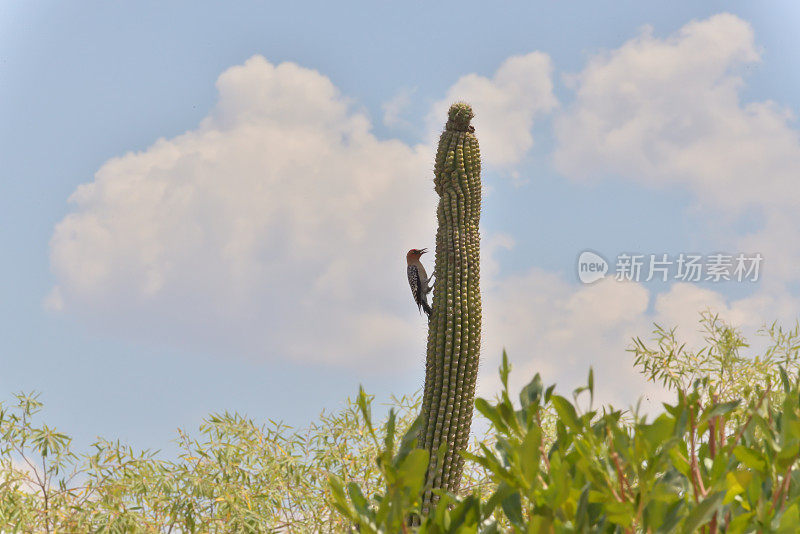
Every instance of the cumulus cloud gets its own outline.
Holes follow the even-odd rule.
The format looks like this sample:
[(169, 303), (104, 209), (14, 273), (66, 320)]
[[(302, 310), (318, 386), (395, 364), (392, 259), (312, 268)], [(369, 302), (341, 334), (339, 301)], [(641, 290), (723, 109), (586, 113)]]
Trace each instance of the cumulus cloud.
[[(174, 138), (157, 140), (149, 149), (110, 160), (71, 196), (72, 211), (57, 225), (51, 243), (51, 264), (56, 280), (47, 305), (136, 336), (154, 336), (221, 352), (332, 363), (406, 362), (417, 365), (424, 351), (424, 321), (410, 313), (400, 250), (432, 244), (436, 198), (430, 187), (431, 148), (375, 138), (365, 115), (355, 112), (326, 76), (291, 63), (274, 65), (258, 55), (218, 77), (219, 102), (198, 127)], [(790, 114), (773, 103), (741, 103), (741, 67), (759, 60), (751, 27), (730, 14), (690, 23), (669, 38), (658, 39), (648, 29), (619, 48), (592, 58), (574, 80), (577, 100), (556, 119), (556, 168), (571, 179), (586, 180), (613, 174), (655, 187), (678, 183), (695, 193), (699, 201), (719, 209), (772, 208), (764, 227), (794, 232), (797, 189), (790, 185), (800, 161), (797, 134), (790, 126)], [(632, 337), (649, 333), (653, 322), (676, 326), (691, 345), (703, 342), (697, 331), (698, 313), (707, 306), (751, 334), (767, 319), (793, 320), (798, 302), (778, 284), (766, 283), (754, 295), (733, 300), (715, 291), (681, 283), (656, 296), (641, 284), (606, 281), (582, 287), (540, 269), (502, 278), (494, 251), (513, 246), (513, 236), (493, 235), (484, 240), (485, 323), (481, 394), (491, 394), (497, 384), (496, 369), (503, 346), (516, 364), (516, 389), (536, 371), (567, 389), (582, 384), (589, 366), (594, 366), (601, 399), (623, 406), (646, 394), (655, 402), (663, 392), (637, 375), (626, 349)], [(461, 77), (433, 107), (427, 125), (438, 132), (450, 102), (465, 99), (473, 104), (485, 163), (512, 168), (532, 146), (534, 120), (558, 106), (553, 94), (551, 61), (544, 53), (537, 52), (507, 59), (490, 78), (472, 74)], [(763, 252), (766, 270), (783, 258), (783, 281), (792, 279), (790, 252), (763, 230), (738, 238), (744, 252)], [(398, 120), (403, 94), (385, 109), (387, 123)], [(431, 191), (421, 204), (419, 191)]]
[[(759, 286), (747, 297), (733, 300), (716, 291), (680, 283), (655, 298), (653, 313), (643, 315), (665, 325), (681, 325), (690, 342), (699, 343), (701, 337), (688, 319), (707, 307), (739, 326), (754, 343), (753, 353), (767, 342), (754, 336), (764, 321), (778, 320), (791, 325), (797, 319), (798, 300), (790, 286), (797, 281), (796, 271), (800, 256), (800, 247), (792, 237), (800, 226), (800, 190), (795, 186), (800, 165), (800, 136), (793, 126), (793, 113), (771, 101), (744, 102), (741, 97), (745, 68), (760, 61), (760, 51), (750, 24), (733, 15), (722, 14), (691, 22), (667, 38), (657, 38), (650, 27), (616, 49), (590, 57), (584, 69), (570, 79), (577, 98), (554, 121), (557, 144), (554, 156), (555, 167), (565, 176), (576, 181), (602, 180), (614, 175), (651, 188), (681, 186), (693, 194), (694, 207), (704, 209), (701, 218), (716, 218), (718, 244), (731, 252), (761, 253), (764, 259)], [(755, 216), (745, 233), (730, 224), (742, 215)]]
[(652, 319), (664, 327), (678, 326), (681, 328), (681, 339), (690, 347), (698, 348), (705, 344), (704, 335), (690, 319), (697, 319), (699, 311), (707, 310), (719, 314), (722, 319), (739, 329), (750, 343), (749, 354), (756, 355), (764, 351), (770, 340), (761, 332), (765, 326), (773, 321), (789, 326), (795, 322), (800, 301), (797, 297), (782, 290), (763, 289), (748, 296), (737, 298), (730, 298), (717, 291), (687, 283), (676, 283), (666, 292), (656, 295)]
[(800, 167), (800, 144), (797, 132), (790, 127), (791, 112), (771, 102), (743, 103), (738, 95), (743, 84), (742, 69), (759, 60), (759, 51), (748, 23), (730, 14), (721, 14), (702, 21), (690, 22), (669, 38), (659, 39), (648, 29), (616, 50), (593, 57), (573, 81), (576, 86), (576, 101), (556, 122), (557, 149), (554, 156), (556, 166), (564, 175), (578, 179), (600, 178), (611, 172), (641, 183), (659, 185), (679, 183), (687, 186), (705, 202), (725, 208), (796, 205), (800, 199), (800, 189), (786, 186), (796, 179), (796, 169)]
[(282, 357), (323, 362), (368, 361), (385, 362), (390, 355), (408, 357), (420, 351), (413, 342), (421, 325), (408, 311), (402, 250), (431, 243), (436, 195), (420, 196), (419, 192), (430, 190), (429, 150), (373, 136), (367, 117), (354, 111), (327, 77), (292, 63), (272, 64), (259, 55), (224, 72), (217, 81), (218, 103), (198, 127), (171, 139), (160, 139), (144, 151), (110, 159), (98, 170), (92, 182), (81, 185), (70, 197), (71, 211), (56, 227), (51, 242), (51, 266), (57, 282), (47, 302), (51, 308), (81, 315), (116, 330), (259, 357)]
[(646, 315), (649, 299), (649, 292), (637, 283), (616, 283), (613, 279), (606, 279), (593, 285), (577, 287), (556, 274), (534, 268), (527, 272), (502, 279), (486, 295), (485, 347), (480, 394), (490, 395), (497, 386), (497, 368), (504, 347), (514, 367), (512, 375), (512, 390), (518, 390), (538, 371), (547, 383), (557, 382), (559, 391), (565, 392), (584, 383), (590, 365), (595, 369), (599, 400), (625, 406), (644, 394), (653, 394), (657, 389), (646, 383), (633, 368), (630, 356), (625, 350), (633, 336), (650, 330)]
[(549, 56), (541, 52), (533, 52), (526, 55), (510, 57), (501, 64), (491, 79), (474, 73), (462, 76), (449, 88), (446, 97), (433, 105), (428, 121), (430, 131), (438, 133), (441, 129), (442, 117), (446, 117), (447, 110), (453, 102), (463, 100), (471, 104), (476, 114), (473, 122), (480, 139), (482, 160), (487, 163), (500, 166), (510, 166), (518, 162), (533, 145), (534, 141), (531, 132), (535, 118), (554, 109), (558, 103), (553, 93), (552, 72), (553, 68)]
[(670, 328), (677, 327), (677, 338), (691, 349), (698, 349), (706, 345), (699, 323), (701, 311), (709, 310), (740, 330), (751, 343), (749, 354), (757, 354), (768, 345), (768, 338), (758, 334), (767, 319), (793, 323), (799, 303), (798, 299), (783, 292), (762, 292), (745, 298), (731, 299), (716, 291), (686, 283), (677, 283), (664, 293), (654, 294), (643, 283), (619, 282), (610, 276), (592, 285), (577, 285), (552, 272), (534, 268), (524, 273), (495, 280), (485, 294), (485, 325), (483, 361), (478, 393), (491, 397), (499, 384), (496, 371), (504, 347), (514, 367), (511, 379), (511, 390), (517, 391), (539, 371), (546, 383), (557, 383), (559, 392), (567, 392), (584, 384), (590, 366), (594, 368), (597, 401), (621, 407), (633, 405), (642, 396), (644, 409), (660, 408), (659, 402), (674, 398), (659, 385), (647, 381), (633, 366), (633, 357), (627, 350), (635, 336), (649, 342), (654, 323)]
[(733, 246), (749, 252), (762, 252), (768, 273), (765, 283), (781, 283), (794, 278), (800, 248), (785, 239), (786, 229), (799, 227), (800, 188), (796, 187), (800, 158), (800, 135), (792, 126), (793, 112), (770, 101), (744, 103), (739, 95), (745, 80), (742, 75), (744, 68), (759, 61), (760, 53), (750, 24), (731, 14), (720, 14), (704, 20), (690, 22), (673, 35), (659, 40), (649, 28), (619, 48), (591, 58), (585, 68), (573, 78), (577, 100), (554, 122), (558, 145), (553, 158), (557, 169), (566, 176), (578, 180), (601, 179), (609, 175), (622, 176), (636, 183), (659, 187), (681, 185), (696, 195), (696, 203), (713, 216), (733, 218), (749, 211), (760, 215), (762, 229), (743, 236), (728, 231), (721, 246)]

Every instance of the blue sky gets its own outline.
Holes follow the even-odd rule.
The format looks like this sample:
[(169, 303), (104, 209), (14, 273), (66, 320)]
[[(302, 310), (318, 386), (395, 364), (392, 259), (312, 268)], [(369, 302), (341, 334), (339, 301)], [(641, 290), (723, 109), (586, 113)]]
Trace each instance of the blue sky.
[[(789, 1), (769, 3), (721, 2), (627, 2), (515, 3), (498, 10), (467, 2), (398, 7), (387, 3), (273, 5), (245, 2), (107, 3), (4, 2), (0, 7), (0, 179), (0, 243), (6, 253), (0, 267), (0, 390), (5, 401), (16, 391), (41, 390), (46, 420), (86, 445), (97, 435), (167, 450), (177, 427), (193, 430), (210, 411), (231, 410), (303, 425), (324, 408), (334, 409), (362, 383), (372, 392), (402, 394), (421, 388), (425, 326), (408, 300), (402, 258), (407, 248), (433, 245), (432, 140), (452, 99), (472, 101), (484, 157), (484, 295), (487, 310), (481, 392), (492, 392), (500, 347), (507, 346), (522, 383), (535, 370), (568, 386), (582, 379), (591, 363), (607, 381), (606, 398), (619, 403), (652, 391), (627, 371), (626, 339), (646, 333), (654, 319), (680, 325), (694, 342), (696, 313), (708, 305), (748, 332), (771, 320), (796, 321), (798, 242), (790, 236), (798, 221), (798, 202), (800, 49), (796, 36), (800, 7)], [(589, 248), (612, 260), (618, 253), (761, 252), (765, 258), (760, 283), (579, 284), (575, 272), (576, 256)]]

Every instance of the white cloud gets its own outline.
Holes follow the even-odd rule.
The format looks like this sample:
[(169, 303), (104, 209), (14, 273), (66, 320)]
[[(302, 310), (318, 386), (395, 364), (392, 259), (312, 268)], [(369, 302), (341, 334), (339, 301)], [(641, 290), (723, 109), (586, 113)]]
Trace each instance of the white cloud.
[(584, 384), (590, 366), (594, 367), (600, 400), (625, 407), (643, 394), (658, 391), (640, 377), (633, 367), (631, 357), (625, 350), (633, 336), (651, 330), (646, 313), (649, 300), (649, 292), (639, 284), (621, 283), (608, 279), (589, 286), (576, 286), (567, 282), (558, 275), (534, 268), (524, 274), (507, 277), (493, 284), (494, 289), (485, 294), (485, 338), (480, 393), (489, 396), (497, 385), (497, 367), (504, 347), (515, 369), (512, 373), (512, 391), (517, 391), (539, 371), (546, 383), (557, 383), (559, 391), (564, 392)]
[(553, 93), (552, 66), (549, 56), (540, 52), (533, 52), (523, 56), (513, 56), (503, 62), (491, 79), (474, 73), (463, 76), (450, 87), (445, 98), (435, 103), (428, 118), (429, 130), (438, 137), (449, 106), (456, 101), (465, 101), (471, 104), (475, 113), (474, 125), (480, 141), (482, 160), (486, 163), (502, 166), (509, 166), (517, 163), (532, 146), (534, 141), (531, 132), (535, 118), (554, 109), (558, 103)]
[[(795, 208), (786, 207), (764, 210), (762, 223), (760, 227), (742, 235), (736, 235), (733, 239), (740, 250), (759, 253), (763, 256), (762, 280), (761, 284), (767, 286), (773, 291), (782, 288), (785, 283), (796, 281), (800, 262), (800, 240), (795, 238), (800, 227), (800, 212)], [(796, 186), (786, 184), (790, 188)]]
[(347, 101), (326, 76), (291, 63), (274, 65), (257, 56), (224, 72), (218, 79), (219, 102), (199, 127), (171, 139), (160, 139), (146, 150), (111, 159), (100, 168), (91, 183), (81, 185), (71, 196), (72, 211), (56, 226), (51, 242), (51, 266), (57, 282), (47, 302), (49, 307), (84, 316), (113, 330), (265, 358), (280, 357), (336, 363), (353, 360), (382, 366), (394, 355), (416, 363), (416, 330), (425, 327), (409, 310), (403, 256), (408, 247), (432, 246), (435, 206), (429, 169), (433, 155), (423, 148), (373, 137), (367, 117), (351, 111)]
[(767, 287), (741, 298), (729, 298), (717, 291), (687, 283), (676, 283), (668, 291), (657, 296), (654, 307), (653, 321), (665, 327), (680, 326), (680, 338), (689, 347), (698, 348), (705, 345), (704, 334), (697, 323), (690, 320), (697, 319), (699, 312), (706, 310), (716, 313), (726, 322), (739, 329), (750, 345), (743, 353), (753, 356), (761, 354), (770, 343), (769, 338), (762, 332), (764, 327), (775, 321), (784, 326), (792, 326), (797, 319), (797, 311), (800, 307), (800, 299), (782, 289)]
[(796, 171), (800, 166), (800, 144), (797, 132), (790, 127), (791, 112), (771, 102), (741, 103), (739, 92), (744, 82), (741, 73), (744, 67), (759, 60), (759, 52), (749, 23), (729, 14), (721, 14), (702, 21), (693, 21), (668, 38), (658, 39), (649, 28), (616, 50), (594, 57), (574, 80), (577, 91), (576, 102), (556, 120), (557, 149), (554, 156), (557, 168), (567, 176), (580, 179), (600, 178), (611, 172), (641, 183), (657, 185), (682, 184), (688, 186), (704, 203), (720, 208), (763, 207), (797, 205), (800, 200), (800, 189), (788, 186), (796, 181)]
[[(51, 263), (57, 282), (47, 302), (50, 308), (78, 314), (123, 332), (158, 337), (232, 353), (333, 363), (417, 364), (424, 351), (424, 321), (410, 313), (401, 253), (410, 247), (432, 246), (436, 197), (430, 187), (431, 150), (373, 136), (367, 117), (353, 111), (326, 76), (290, 63), (274, 65), (257, 56), (219, 76), (219, 102), (199, 127), (170, 140), (161, 139), (145, 151), (111, 159), (70, 197), (74, 209), (56, 228), (51, 244)], [(556, 166), (570, 178), (587, 179), (611, 173), (652, 185), (683, 183), (703, 202), (718, 209), (781, 206), (786, 209), (766, 219), (768, 227), (790, 231), (797, 220), (790, 209), (799, 193), (790, 184), (798, 164), (797, 134), (789, 126), (788, 113), (771, 103), (742, 104), (737, 93), (742, 81), (735, 68), (759, 59), (749, 25), (729, 14), (689, 24), (672, 37), (657, 40), (647, 30), (618, 49), (592, 59), (576, 78), (577, 100), (556, 122)], [(522, 275), (501, 278), (493, 251), (514, 245), (510, 236), (493, 236), (484, 242), (485, 337), (480, 393), (492, 394), (502, 346), (517, 365), (515, 390), (537, 370), (564, 390), (581, 384), (593, 365), (601, 399), (623, 406), (643, 394), (659, 399), (660, 388), (642, 381), (625, 349), (633, 336), (645, 336), (654, 321), (679, 327), (686, 340), (698, 345), (697, 314), (708, 306), (750, 333), (764, 320), (794, 318), (798, 302), (771, 282), (753, 296), (733, 301), (714, 291), (678, 283), (656, 298), (642, 285), (607, 282), (578, 287), (553, 274), (535, 268)], [(491, 79), (473, 74), (460, 78), (430, 112), (429, 127), (440, 129), (450, 102), (463, 99), (473, 103), (484, 162), (502, 166), (517, 164), (533, 143), (531, 132), (535, 118), (555, 108), (549, 57), (537, 52), (505, 61)], [(765, 251), (765, 269), (781, 260), (782, 280), (790, 280), (792, 263), (777, 238), (760, 231), (741, 239), (744, 252)], [(419, 191), (431, 192), (421, 205)]]
[[(720, 251), (762, 253), (761, 282), (750, 296), (733, 301), (714, 291), (680, 283), (656, 298), (654, 318), (668, 325), (685, 323), (683, 318), (709, 307), (740, 327), (754, 344), (754, 352), (767, 341), (753, 336), (764, 321), (778, 320), (791, 325), (797, 318), (798, 300), (788, 287), (797, 280), (800, 246), (792, 237), (800, 226), (800, 188), (796, 187), (800, 158), (800, 137), (792, 122), (792, 112), (772, 102), (742, 102), (743, 70), (761, 59), (750, 24), (730, 14), (722, 14), (689, 23), (667, 38), (655, 38), (649, 28), (620, 47), (591, 58), (584, 69), (572, 78), (577, 98), (554, 122), (557, 146), (553, 159), (558, 170), (570, 179), (590, 181), (618, 175), (638, 184), (660, 188), (678, 185), (694, 194), (695, 211), (715, 224), (717, 235), (704, 234), (717, 240)], [(746, 233), (732, 230), (731, 222), (744, 215), (754, 218)], [(690, 324), (683, 333), (695, 344), (701, 337)]]
[(716, 291), (685, 283), (674, 284), (668, 291), (654, 296), (642, 283), (618, 282), (611, 276), (593, 285), (574, 285), (556, 274), (534, 268), (523, 274), (492, 281), (484, 295), (485, 311), (484, 339), (479, 394), (491, 397), (499, 384), (496, 371), (503, 348), (507, 349), (510, 360), (515, 367), (511, 377), (511, 390), (518, 391), (538, 371), (547, 385), (555, 382), (562, 394), (584, 384), (590, 365), (594, 369), (597, 401), (621, 407), (633, 406), (640, 397), (644, 397), (643, 409), (658, 409), (661, 401), (674, 398), (658, 384), (649, 383), (634, 367), (632, 354), (626, 351), (635, 336), (649, 342), (654, 322), (666, 328), (678, 327), (677, 336), (690, 350), (706, 346), (699, 325), (700, 313), (705, 310), (718, 313), (724, 321), (740, 329), (751, 344), (745, 354), (757, 354), (767, 346), (768, 338), (756, 335), (766, 321), (778, 320), (788, 325), (794, 321), (800, 300), (783, 292), (762, 292), (750, 297), (731, 299)]

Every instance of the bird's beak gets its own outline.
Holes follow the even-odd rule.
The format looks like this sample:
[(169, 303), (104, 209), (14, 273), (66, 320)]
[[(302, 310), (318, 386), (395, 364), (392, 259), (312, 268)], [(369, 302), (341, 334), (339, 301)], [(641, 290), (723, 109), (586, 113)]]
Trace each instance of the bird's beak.
[(420, 255), (425, 254), (427, 252), (427, 248), (424, 248), (420, 250)]

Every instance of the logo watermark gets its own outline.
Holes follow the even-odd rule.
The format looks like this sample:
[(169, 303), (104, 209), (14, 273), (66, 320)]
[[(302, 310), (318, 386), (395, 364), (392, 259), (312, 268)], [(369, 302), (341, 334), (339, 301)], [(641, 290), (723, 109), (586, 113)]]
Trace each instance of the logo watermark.
[[(757, 282), (760, 275), (760, 268), (763, 258), (760, 253), (747, 254), (743, 253), (734, 254), (718, 253), (706, 255), (682, 253), (677, 255), (659, 254), (630, 254), (624, 253), (617, 256), (613, 273), (617, 281), (649, 282), (654, 280), (665, 282), (669, 280), (692, 282), (720, 282), (725, 281), (748, 282)], [(610, 269), (609, 263), (599, 254), (589, 249), (580, 253), (577, 264), (578, 279), (583, 283), (590, 284), (606, 277)]]
[(578, 276), (581, 282), (586, 284), (590, 284), (604, 278), (608, 271), (609, 267), (608, 262), (600, 255), (592, 251), (587, 250), (582, 252), (579, 256), (578, 261)]

